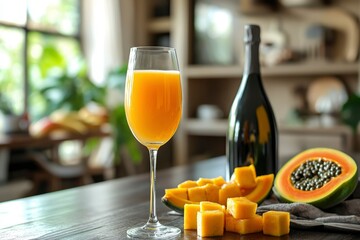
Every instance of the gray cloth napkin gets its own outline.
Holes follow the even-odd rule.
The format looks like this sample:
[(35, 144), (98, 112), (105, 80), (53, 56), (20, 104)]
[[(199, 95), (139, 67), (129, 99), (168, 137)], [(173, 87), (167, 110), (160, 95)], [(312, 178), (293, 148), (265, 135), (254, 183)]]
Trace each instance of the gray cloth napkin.
[(320, 209), (309, 204), (301, 203), (268, 203), (264, 202), (261, 206), (258, 207), (257, 212), (260, 214), (271, 210), (282, 211), (286, 211), (290, 213), (291, 217), (291, 227), (303, 229), (316, 228), (328, 229), (344, 231), (351, 231), (360, 232), (360, 199), (351, 199), (344, 202), (326, 210), (326, 212)]

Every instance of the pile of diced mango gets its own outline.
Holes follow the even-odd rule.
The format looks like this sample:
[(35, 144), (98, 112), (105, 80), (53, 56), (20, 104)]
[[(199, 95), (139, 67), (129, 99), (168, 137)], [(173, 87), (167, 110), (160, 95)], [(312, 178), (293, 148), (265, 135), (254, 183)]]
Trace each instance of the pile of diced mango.
[(220, 195), (220, 199), (223, 195), (220, 190), (221, 188), (227, 182), (220, 176), (212, 179), (204, 178), (200, 178), (196, 181), (192, 180), (188, 180), (179, 184), (177, 189), (175, 190), (177, 194), (181, 197), (185, 199), (189, 199), (191, 201), (197, 202), (204, 201), (219, 202), (219, 193)]
[(181, 199), (193, 202), (209, 201), (226, 205), (227, 199), (233, 197), (245, 197), (254, 202), (261, 202), (269, 193), (273, 184), (274, 174), (269, 174), (260, 176), (256, 176), (256, 172), (253, 164), (248, 166), (238, 167), (234, 169), (234, 172), (229, 182), (227, 182), (220, 176), (212, 179), (206, 178), (200, 178), (196, 181), (192, 180), (188, 180), (178, 184), (177, 188), (165, 189), (165, 198), (170, 202), (174, 204), (177, 199), (179, 209), (183, 207), (181, 203), (185, 203), (186, 201), (180, 201)]
[(261, 215), (256, 214), (257, 207), (257, 203), (251, 201), (244, 197), (236, 197), (232, 198), (228, 198), (226, 206), (216, 203), (207, 201), (203, 201), (198, 204), (185, 204), (184, 211), (184, 230), (197, 230), (197, 235), (201, 237), (207, 237), (222, 236), (225, 231), (233, 232), (241, 234), (246, 234), (259, 232), (263, 232), (263, 234), (274, 236), (280, 236), (288, 234), (290, 231), (290, 215), (288, 212), (276, 211), (269, 211)]

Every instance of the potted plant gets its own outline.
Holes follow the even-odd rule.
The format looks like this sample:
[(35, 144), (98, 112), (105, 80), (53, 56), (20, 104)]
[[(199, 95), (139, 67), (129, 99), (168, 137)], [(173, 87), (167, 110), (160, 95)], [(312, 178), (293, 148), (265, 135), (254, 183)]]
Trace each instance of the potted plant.
[[(110, 72), (104, 84), (94, 84), (91, 80), (88, 75), (87, 67), (83, 59), (72, 59), (70, 63), (54, 45), (48, 44), (40, 57), (33, 60), (33, 67), (37, 70), (31, 72), (40, 73), (44, 81), (41, 88), (33, 88), (31, 94), (39, 103), (36, 112), (32, 112), (32, 119), (40, 119), (47, 116), (56, 110), (61, 109), (71, 111), (77, 111), (92, 101), (104, 107), (108, 110), (109, 122), (112, 128), (112, 135), (114, 143), (114, 161), (116, 166), (120, 166), (127, 162), (127, 166), (133, 168), (141, 162), (141, 154), (137, 142), (131, 133), (126, 121), (124, 107), (122, 102), (125, 83), (126, 72), (127, 66), (122, 66)], [(88, 145), (86, 152), (89, 153), (98, 143), (92, 140)], [(109, 99), (116, 99), (121, 101), (110, 102)], [(129, 174), (123, 173), (119, 175)], [(120, 161), (123, 159), (127, 161)]]
[[(132, 174), (136, 171), (134, 166), (138, 165), (141, 161), (142, 155), (139, 149), (138, 144), (131, 132), (126, 122), (125, 111), (123, 103), (123, 96), (125, 85), (126, 71), (127, 67), (123, 66), (113, 70), (108, 75), (106, 83), (100, 86), (93, 83), (88, 76), (86, 65), (82, 63), (77, 71), (64, 71), (61, 73), (51, 74), (51, 70), (46, 78), (44, 86), (37, 91), (44, 98), (47, 105), (44, 115), (49, 115), (54, 111), (60, 109), (65, 109), (71, 111), (75, 111), (79, 110), (90, 102), (94, 102), (104, 107), (108, 110), (109, 121), (111, 128), (111, 133), (113, 140), (113, 146), (114, 165), (116, 166), (117, 176)], [(89, 152), (99, 143), (92, 141), (87, 145), (87, 152)], [(126, 169), (126, 172), (122, 172), (122, 169)]]

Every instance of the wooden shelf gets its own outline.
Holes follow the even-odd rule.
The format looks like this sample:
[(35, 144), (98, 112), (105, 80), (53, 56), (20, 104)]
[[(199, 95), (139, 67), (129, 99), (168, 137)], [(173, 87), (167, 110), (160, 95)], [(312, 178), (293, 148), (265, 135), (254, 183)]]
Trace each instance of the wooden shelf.
[(151, 20), (148, 24), (148, 30), (152, 33), (163, 33), (170, 32), (171, 26), (171, 18), (169, 17), (158, 17), (160, 18), (155, 18)]
[[(342, 63), (320, 62), (305, 62), (307, 63), (302, 63), (286, 64), (268, 67), (262, 67), (261, 72), (263, 77), (290, 76), (309, 76), (330, 74), (350, 74), (357, 74), (360, 69), (359, 63)], [(226, 66), (216, 66), (192, 65), (187, 68), (187, 76), (190, 78), (236, 78), (241, 77), (242, 73), (242, 67), (238, 65)]]
[(234, 65), (232, 66), (216, 66), (208, 65), (210, 66), (200, 65), (192, 65), (187, 68), (187, 76), (190, 78), (235, 78), (241, 76), (243, 71), (241, 66)]
[[(226, 136), (226, 133), (228, 125), (228, 119), (210, 120), (202, 120), (192, 118), (194, 119), (188, 119), (185, 123), (187, 132), (191, 135), (204, 136)], [(341, 135), (341, 134), (350, 136), (351, 132), (349, 128), (343, 125), (337, 125), (330, 127), (324, 127), (310, 126), (301, 125), (297, 126), (279, 126), (278, 129), (280, 134), (293, 134), (300, 135), (304, 134), (309, 135)]]
[(263, 75), (267, 77), (276, 76), (310, 76), (317, 75), (332, 74), (336, 75), (341, 74), (357, 74), (360, 68), (359, 63), (352, 63), (338, 62), (340, 63), (332, 62), (327, 62), (321, 61), (319, 62), (310, 62), (291, 64), (286, 64), (269, 67), (262, 67), (261, 71)]
[(336, 125), (327, 127), (325, 126), (312, 126), (301, 125), (297, 126), (279, 126), (279, 130), (280, 134), (290, 134), (303, 135), (301, 134), (312, 135), (351, 135), (351, 131), (347, 126), (343, 125)]

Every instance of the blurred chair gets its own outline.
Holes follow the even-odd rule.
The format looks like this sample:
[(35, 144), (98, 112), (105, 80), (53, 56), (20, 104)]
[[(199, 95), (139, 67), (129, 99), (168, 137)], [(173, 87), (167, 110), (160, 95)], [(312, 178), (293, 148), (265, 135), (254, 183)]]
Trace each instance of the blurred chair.
[[(79, 143), (79, 141), (74, 141), (67, 143), (63, 143), (58, 147), (57, 154), (52, 153), (50, 158), (45, 151), (28, 151), (28, 157), (36, 163), (40, 167), (40, 171), (38, 171), (33, 174), (34, 188), (34, 193), (39, 192), (42, 183), (48, 183), (47, 191), (55, 191), (71, 187), (80, 186), (94, 182), (94, 178), (101, 178), (101, 180), (105, 180), (113, 178), (113, 142), (112, 138), (102, 138), (95, 148), (86, 156), (84, 156), (83, 152), (84, 143)], [(65, 151), (61, 145), (66, 146), (67, 144), (67, 149)]]
[(71, 187), (72, 186), (79, 186), (91, 183), (92, 182), (90, 173), (87, 164), (87, 157), (83, 158), (78, 164), (70, 165), (63, 165), (59, 163), (51, 161), (45, 153), (40, 151), (28, 151), (28, 157), (34, 161), (35, 161), (42, 171), (38, 171), (33, 174), (34, 188), (33, 190), (35, 194), (39, 192), (41, 184), (44, 182), (49, 182), (48, 191), (55, 191), (60, 190), (66, 188), (65, 183), (72, 183)]

